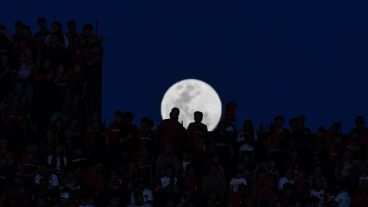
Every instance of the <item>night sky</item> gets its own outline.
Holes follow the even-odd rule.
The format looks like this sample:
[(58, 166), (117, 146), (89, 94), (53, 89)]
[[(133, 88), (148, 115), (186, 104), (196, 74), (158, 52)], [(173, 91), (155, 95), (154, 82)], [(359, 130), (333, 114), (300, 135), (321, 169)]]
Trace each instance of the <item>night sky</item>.
[(237, 116), (239, 125), (245, 119), (252, 119), (257, 127), (262, 120), (266, 124), (280, 113), (287, 118), (300, 114), (305, 114), (307, 118), (307, 125), (315, 129), (321, 125), (329, 127), (334, 120), (341, 121), (345, 131), (352, 126), (356, 115), (362, 114), (368, 118), (367, 108), (368, 104), (367, 90), (368, 66), (368, 13), (364, 1), (328, 1), (312, 0), (304, 1), (286, 0), (258, 1), (178, 0), (155, 1), (151, 0), (110, 1), (79, 1), (75, 0), (53, 1), (15, 1), (2, 1), (0, 16), (0, 24), (7, 26), (9, 32), (14, 32), (13, 25), (16, 20), (20, 20), (32, 27), (35, 33), (37, 17), (47, 17), (49, 26), (55, 20), (60, 20), (65, 24), (67, 20), (74, 19), (79, 23), (79, 32), (83, 23), (94, 23), (98, 19), (98, 34), (105, 38), (104, 55), (103, 117), (109, 122), (115, 109), (135, 112), (137, 121), (141, 116), (149, 116), (159, 122), (161, 98), (168, 87), (177, 81), (187, 78), (197, 78), (211, 84), (218, 92), (223, 102), (234, 101), (238, 104)]

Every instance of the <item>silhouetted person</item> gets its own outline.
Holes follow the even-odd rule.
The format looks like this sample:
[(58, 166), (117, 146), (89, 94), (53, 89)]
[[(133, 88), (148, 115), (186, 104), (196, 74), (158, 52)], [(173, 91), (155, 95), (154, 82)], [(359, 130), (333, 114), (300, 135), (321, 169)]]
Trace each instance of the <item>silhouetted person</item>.
[(350, 136), (353, 140), (354, 144), (361, 145), (363, 145), (367, 150), (368, 148), (368, 129), (365, 125), (365, 120), (363, 116), (357, 116), (355, 120), (355, 127), (351, 130), (350, 135)]
[(11, 37), (7, 35), (6, 28), (7, 27), (0, 25), (0, 55), (5, 54), (9, 54), (11, 52), (12, 46)]
[(9, 63), (9, 56), (5, 54), (1, 55), (0, 53), (0, 100), (3, 100), (12, 88), (13, 81), (12, 80), (12, 73), (11, 75), (12, 70)]
[(207, 142), (208, 130), (206, 125), (202, 123), (203, 115), (203, 113), (197, 110), (194, 114), (194, 122), (190, 123), (187, 129), (188, 140), (188, 150), (193, 151), (195, 152), (199, 150), (206, 151), (207, 149)]
[(37, 22), (39, 29), (39, 30), (34, 36), (35, 38), (39, 38), (43, 40), (44, 41), (46, 37), (50, 34), (50, 30), (47, 27), (47, 21), (44, 17), (40, 17), (42, 18), (39, 18)]
[(158, 130), (159, 148), (162, 150), (165, 145), (169, 145), (172, 146), (175, 152), (182, 152), (184, 149), (185, 139), (184, 141), (185, 134), (185, 130), (181, 123), (178, 122), (180, 111), (179, 109), (175, 107), (171, 110), (170, 114), (170, 118), (168, 119), (163, 120), (160, 124)]
[(296, 119), (296, 127), (294, 131), (292, 133), (294, 143), (294, 150), (295, 150), (300, 154), (301, 162), (304, 164), (308, 163), (308, 159), (312, 158), (311, 157), (310, 153), (311, 154), (310, 150), (312, 138), (311, 136), (312, 134), (310, 129), (306, 127), (305, 126), (305, 118), (303, 115), (299, 115)]
[(141, 128), (138, 134), (139, 148), (140, 152), (143, 148), (147, 148), (151, 153), (154, 149), (154, 146), (156, 142), (156, 133), (154, 129), (155, 124), (153, 120), (147, 117), (143, 117), (141, 120)]
[(134, 152), (137, 148), (138, 141), (137, 139), (139, 128), (135, 125), (133, 123), (134, 118), (134, 114), (131, 112), (127, 112), (123, 113), (120, 131), (118, 143), (123, 147), (121, 148), (127, 150), (125, 151)]
[(116, 111), (114, 114), (114, 122), (108, 126), (107, 130), (108, 136), (108, 144), (111, 145), (112, 145), (116, 144), (120, 135), (121, 127), (123, 116), (123, 112), (120, 111)]
[(85, 107), (84, 107), (86, 115), (90, 114), (94, 111), (101, 111), (101, 98), (102, 90), (101, 92), (102, 84), (102, 69), (101, 71), (102, 63), (102, 46), (100, 38), (96, 37), (93, 33), (93, 25), (89, 24), (83, 25), (83, 31), (79, 38), (80, 40), (77, 53), (79, 54), (77, 58), (77, 62), (81, 64), (85, 68), (84, 72), (85, 78), (85, 95), (84, 99)]
[(37, 22), (39, 30), (34, 36), (35, 47), (34, 48), (34, 59), (35, 63), (39, 64), (43, 61), (45, 54), (45, 50), (46, 46), (45, 41), (47, 37), (50, 33), (50, 31), (47, 27), (47, 21), (44, 17), (40, 17)]
[(73, 20), (71, 20), (67, 22), (67, 26), (68, 30), (66, 34), (65, 34), (67, 38), (69, 43), (68, 48), (68, 50), (73, 59), (77, 61), (77, 55), (79, 51), (78, 48), (80, 45), (79, 36), (77, 33), (77, 25), (75, 21)]

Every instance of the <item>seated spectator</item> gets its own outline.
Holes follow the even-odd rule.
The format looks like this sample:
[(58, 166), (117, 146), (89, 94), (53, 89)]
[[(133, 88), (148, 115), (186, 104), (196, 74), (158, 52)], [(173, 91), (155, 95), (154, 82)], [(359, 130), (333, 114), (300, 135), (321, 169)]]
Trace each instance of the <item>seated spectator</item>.
[(37, 169), (37, 164), (41, 163), (40, 162), (40, 157), (38, 149), (38, 146), (35, 144), (27, 144), (25, 147), (24, 151), (21, 153), (20, 158), (19, 169), (21, 173), (25, 176), (32, 176), (35, 172)]
[(11, 169), (11, 167), (14, 163), (14, 158), (15, 160), (14, 153), (9, 149), (8, 145), (8, 141), (4, 139), (0, 139), (0, 170), (4, 170), (6, 171)]
[(312, 186), (310, 190), (310, 194), (309, 205), (311, 207), (320, 207), (324, 206), (325, 195), (325, 191), (326, 187), (324, 182), (322, 178), (320, 177), (313, 179), (313, 181)]
[(284, 189), (284, 185), (288, 183), (290, 184), (294, 184), (294, 172), (292, 170), (288, 170), (285, 176), (280, 178), (278, 182), (278, 188), (279, 190), (283, 190)]
[(185, 173), (183, 174), (182, 179), (179, 179), (180, 182), (181, 180), (180, 187), (181, 191), (184, 192), (188, 192), (188, 194), (191, 194), (197, 192), (199, 189), (199, 177), (196, 175), (194, 166), (192, 164), (188, 164), (190, 165), (187, 165)]
[(202, 179), (202, 190), (208, 195), (212, 192), (216, 194), (218, 197), (223, 198), (224, 198), (225, 192), (226, 180), (224, 176), (220, 173), (220, 169), (215, 165), (211, 165), (209, 169), (209, 171)]
[(357, 191), (358, 192), (353, 193), (352, 195), (351, 202), (351, 206), (354, 207), (364, 207), (367, 205), (368, 201), (368, 182), (366, 181), (362, 182), (361, 182)]
[(364, 163), (360, 165), (360, 170), (359, 181), (359, 185), (365, 185), (367, 183), (368, 185), (368, 168), (367, 164)]
[(301, 206), (296, 198), (295, 193), (293, 187), (294, 187), (292, 183), (285, 183), (285, 185), (283, 185), (283, 187), (280, 192), (277, 201), (278, 199), (278, 203), (277, 205), (281, 207), (288, 207)]
[(327, 180), (322, 174), (322, 168), (319, 166), (318, 166), (313, 169), (313, 173), (308, 177), (309, 183), (309, 185), (313, 186), (313, 182), (314, 184), (315, 180), (318, 180), (319, 181), (322, 188), (325, 189), (327, 188)]
[(251, 154), (249, 153), (241, 153), (239, 163), (238, 161), (237, 168), (239, 171), (240, 169), (245, 179), (249, 180), (252, 176), (252, 174), (255, 168), (255, 166), (251, 157)]
[(297, 198), (300, 204), (302, 205), (306, 205), (308, 201), (309, 197), (309, 193), (310, 185), (309, 187), (308, 177), (306, 176), (306, 172), (304, 168), (300, 167), (302, 168), (299, 168), (296, 175), (295, 176), (294, 182), (295, 190), (294, 190)]
[(137, 153), (137, 160), (140, 174), (144, 176), (146, 179), (150, 180), (153, 178), (154, 162), (153, 156), (152, 152), (147, 148), (149, 147), (141, 147)]
[(242, 141), (246, 140), (250, 143), (254, 143), (257, 139), (257, 134), (255, 130), (254, 129), (253, 124), (251, 120), (248, 120), (244, 121), (242, 129), (238, 134), (236, 141), (241, 143)]
[(82, 182), (83, 186), (85, 186), (96, 192), (100, 191), (106, 187), (107, 183), (105, 179), (102, 163), (98, 162), (93, 164), (88, 168), (89, 169), (82, 173)]
[(233, 128), (227, 128), (227, 123), (222, 121), (212, 133), (212, 148), (211, 152), (214, 154), (218, 155), (220, 159), (220, 163), (224, 166), (225, 173), (228, 173), (231, 163), (232, 165), (232, 161), (231, 159), (234, 155), (234, 145), (233, 132), (234, 134)]
[(166, 168), (164, 175), (160, 178), (160, 185), (159, 185), (161, 193), (174, 193), (177, 191), (176, 187), (177, 189), (178, 178), (175, 173), (175, 169), (173, 165), (168, 165)]
[(68, 166), (68, 158), (61, 144), (58, 144), (52, 153), (48, 155), (47, 159), (47, 163), (50, 168), (50, 169), (54, 169), (58, 171), (64, 171)]
[(254, 156), (255, 146), (255, 142), (257, 139), (257, 134), (254, 130), (252, 122), (250, 120), (246, 120), (243, 125), (243, 128), (241, 132), (240, 133), (239, 132), (236, 140), (237, 144), (237, 147), (239, 151), (239, 153), (248, 152), (253, 154)]
[(336, 203), (337, 207), (350, 207), (351, 203), (351, 197), (350, 195), (347, 191), (345, 185), (347, 184), (343, 183), (338, 183), (340, 184), (337, 184), (338, 193), (334, 199), (335, 203)]
[(230, 192), (237, 192), (239, 187), (240, 186), (242, 185), (247, 186), (247, 182), (243, 175), (243, 173), (239, 171), (239, 172), (236, 173), (235, 176), (232, 177), (229, 184), (230, 184)]
[(62, 180), (61, 184), (65, 189), (69, 189), (70, 191), (74, 192), (80, 189), (80, 182), (77, 176), (76, 175), (76, 171), (69, 171), (65, 173), (65, 175)]
[(34, 177), (34, 186), (37, 188), (42, 187), (42, 183), (44, 182), (48, 183), (48, 188), (51, 189), (55, 189), (59, 188), (60, 184), (59, 183), (59, 176), (58, 176), (56, 171), (47, 167), (48, 166), (40, 165), (38, 171)]
[(23, 179), (19, 175), (15, 175), (11, 182), (10, 186), (7, 186), (0, 196), (0, 206), (12, 207), (25, 206), (27, 205), (31, 198), (31, 189), (28, 188)]
[(254, 183), (252, 187), (253, 187), (254, 191), (251, 193), (252, 199), (254, 203), (258, 203), (260, 205), (266, 205), (266, 206), (274, 204), (275, 198), (277, 195), (277, 176), (273, 175), (270, 170), (271, 168), (267, 170), (267, 168), (265, 164), (258, 164), (255, 169), (253, 175), (253, 179), (252, 177)]
[(130, 200), (129, 204), (132, 205), (137, 205), (141, 202), (136, 202), (136, 194), (139, 194), (143, 196), (143, 203), (147, 205), (153, 203), (154, 199), (152, 190), (151, 190), (147, 187), (146, 187), (142, 181), (138, 181), (134, 190), (131, 194), (130, 196)]
[(70, 123), (72, 116), (72, 112), (70, 106), (71, 105), (65, 104), (64, 103), (60, 111), (54, 113), (51, 119), (51, 124), (55, 123), (57, 121), (61, 121), (62, 126), (67, 127)]
[(173, 152), (173, 150), (171, 146), (170, 145), (166, 145), (164, 152), (159, 154), (156, 160), (156, 177), (160, 178), (160, 177), (164, 176), (164, 175), (166, 171), (166, 167), (169, 165), (173, 166), (175, 175), (181, 168), (180, 162), (178, 158)]

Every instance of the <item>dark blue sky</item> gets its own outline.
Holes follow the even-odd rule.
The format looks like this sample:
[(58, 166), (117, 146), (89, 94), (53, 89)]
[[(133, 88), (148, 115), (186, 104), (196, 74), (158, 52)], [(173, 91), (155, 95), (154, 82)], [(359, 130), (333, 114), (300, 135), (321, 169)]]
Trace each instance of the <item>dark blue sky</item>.
[(333, 120), (341, 120), (345, 129), (352, 126), (354, 117), (358, 114), (368, 115), (367, 110), (368, 103), (367, 90), (368, 46), (367, 5), (362, 1), (316, 1), (274, 0), (270, 1), (222, 0), (201, 1), (195, 0), (174, 0), (154, 1), (150, 0), (110, 1), (42, 1), (3, 1), (0, 16), (0, 24), (5, 24), (12, 33), (15, 20), (21, 20), (35, 28), (35, 22), (39, 16), (44, 16), (51, 22), (58, 19), (64, 22), (70, 19), (76, 19), (80, 24), (99, 20), (99, 34), (105, 38), (103, 113), (107, 120), (111, 120), (113, 111), (117, 109), (135, 112), (137, 117), (150, 116), (156, 120), (160, 120), (160, 101), (166, 89), (176, 81), (186, 78), (196, 78), (206, 81), (217, 90), (223, 102), (234, 101), (238, 103), (238, 120), (252, 119), (257, 127), (262, 119), (267, 124), (275, 115), (282, 114), (287, 118), (300, 114), (306, 114), (307, 124), (314, 129), (321, 125), (329, 126)]

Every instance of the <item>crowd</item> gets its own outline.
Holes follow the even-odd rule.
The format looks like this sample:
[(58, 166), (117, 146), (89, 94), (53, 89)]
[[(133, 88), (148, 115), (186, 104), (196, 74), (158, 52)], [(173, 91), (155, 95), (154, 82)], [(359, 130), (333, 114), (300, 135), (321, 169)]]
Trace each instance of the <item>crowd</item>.
[(89, 24), (83, 25), (83, 32), (78, 35), (76, 22), (70, 20), (67, 24), (68, 31), (64, 34), (61, 22), (54, 22), (49, 32), (45, 18), (39, 18), (39, 31), (33, 35), (30, 28), (22, 22), (16, 22), (14, 35), (7, 35), (5, 26), (0, 28), (0, 207), (206, 207), (326, 207), (368, 207), (368, 129), (362, 116), (356, 117), (356, 125), (348, 134), (343, 134), (339, 123), (334, 123), (328, 128), (321, 127), (314, 133), (305, 124), (305, 118), (302, 114), (287, 121), (281, 116), (276, 117), (273, 123), (263, 129), (255, 129), (251, 120), (246, 120), (239, 130), (234, 124), (234, 103), (227, 105), (224, 118), (213, 131), (208, 131), (206, 125), (202, 123), (203, 113), (198, 111), (193, 114), (193, 121), (186, 129), (178, 120), (181, 111), (176, 107), (171, 110), (169, 118), (157, 124), (147, 116), (140, 119), (140, 127), (134, 124), (134, 114), (130, 112), (115, 111), (113, 123), (105, 124), (98, 113), (86, 114), (85, 107), (89, 100), (85, 96), (91, 74), (102, 60), (102, 40), (93, 34), (93, 26)]

